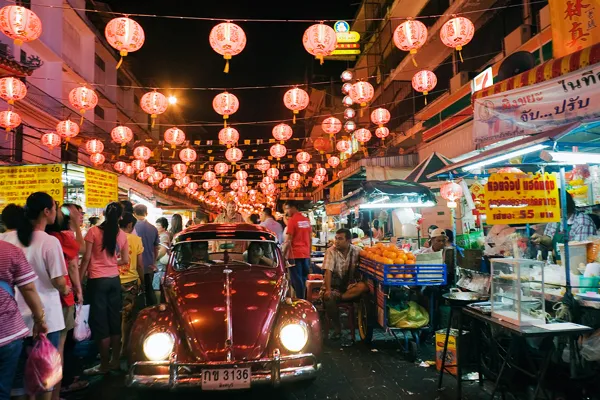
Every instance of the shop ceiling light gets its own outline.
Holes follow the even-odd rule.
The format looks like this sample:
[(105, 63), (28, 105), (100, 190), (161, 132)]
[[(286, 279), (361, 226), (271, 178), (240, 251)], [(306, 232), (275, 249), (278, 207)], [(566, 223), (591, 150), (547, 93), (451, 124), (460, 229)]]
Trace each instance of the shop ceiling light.
[(509, 160), (516, 157), (532, 153), (544, 149), (550, 146), (542, 144), (538, 144), (533, 146), (525, 148), (488, 159), (466, 166), (461, 169), (466, 172), (478, 169), (482, 167), (495, 164), (499, 162)]
[(600, 164), (600, 153), (569, 152), (564, 152), (542, 151), (540, 156), (544, 161), (551, 162), (561, 163), (573, 165), (584, 164)]
[(382, 209), (403, 208), (416, 207), (420, 208), (431, 207), (435, 206), (435, 202), (429, 200), (424, 202), (407, 202), (385, 203), (375, 203), (361, 204), (360, 209)]

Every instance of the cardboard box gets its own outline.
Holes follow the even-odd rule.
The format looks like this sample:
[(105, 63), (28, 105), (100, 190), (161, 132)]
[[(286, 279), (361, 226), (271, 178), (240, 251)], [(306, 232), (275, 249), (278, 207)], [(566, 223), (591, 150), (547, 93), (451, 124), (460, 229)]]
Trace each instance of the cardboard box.
[[(448, 344), (445, 363), (446, 367), (446, 372), (456, 376), (456, 364), (457, 356), (456, 358), (457, 350), (456, 339), (458, 335), (458, 329), (451, 329)], [(446, 329), (443, 329), (436, 331), (435, 342), (436, 340), (436, 368), (439, 372), (441, 368), (444, 345), (446, 334)], [(465, 336), (468, 332), (463, 330), (463, 341)], [(465, 359), (463, 357), (463, 364)]]

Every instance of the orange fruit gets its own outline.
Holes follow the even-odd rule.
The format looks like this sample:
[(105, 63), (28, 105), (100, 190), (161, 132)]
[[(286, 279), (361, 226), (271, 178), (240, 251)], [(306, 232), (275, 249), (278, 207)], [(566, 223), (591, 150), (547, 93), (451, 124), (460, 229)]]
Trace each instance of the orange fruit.
[(406, 264), (413, 265), (416, 263), (414, 259), (408, 259), (407, 261), (406, 259)]
[(396, 277), (392, 274), (387, 274), (387, 278), (393, 278)]

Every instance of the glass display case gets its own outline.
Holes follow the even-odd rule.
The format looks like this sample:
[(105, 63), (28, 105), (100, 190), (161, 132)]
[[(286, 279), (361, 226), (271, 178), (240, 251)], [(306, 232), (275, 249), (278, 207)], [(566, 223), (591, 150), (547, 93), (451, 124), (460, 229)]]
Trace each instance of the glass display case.
[(544, 263), (539, 261), (524, 259), (491, 259), (491, 270), (492, 279), (491, 288), (491, 306), (492, 316), (516, 325), (530, 325), (545, 324), (544, 277)]

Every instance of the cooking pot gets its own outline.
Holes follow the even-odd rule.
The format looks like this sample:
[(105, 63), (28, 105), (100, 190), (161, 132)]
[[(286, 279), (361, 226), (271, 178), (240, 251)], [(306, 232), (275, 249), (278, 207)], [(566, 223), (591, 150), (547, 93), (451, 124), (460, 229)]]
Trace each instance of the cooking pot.
[(452, 302), (458, 302), (469, 303), (474, 302), (485, 301), (489, 299), (489, 295), (485, 295), (474, 292), (463, 292), (459, 290), (461, 289), (455, 288), (451, 288), (449, 293), (442, 294), (444, 298)]

